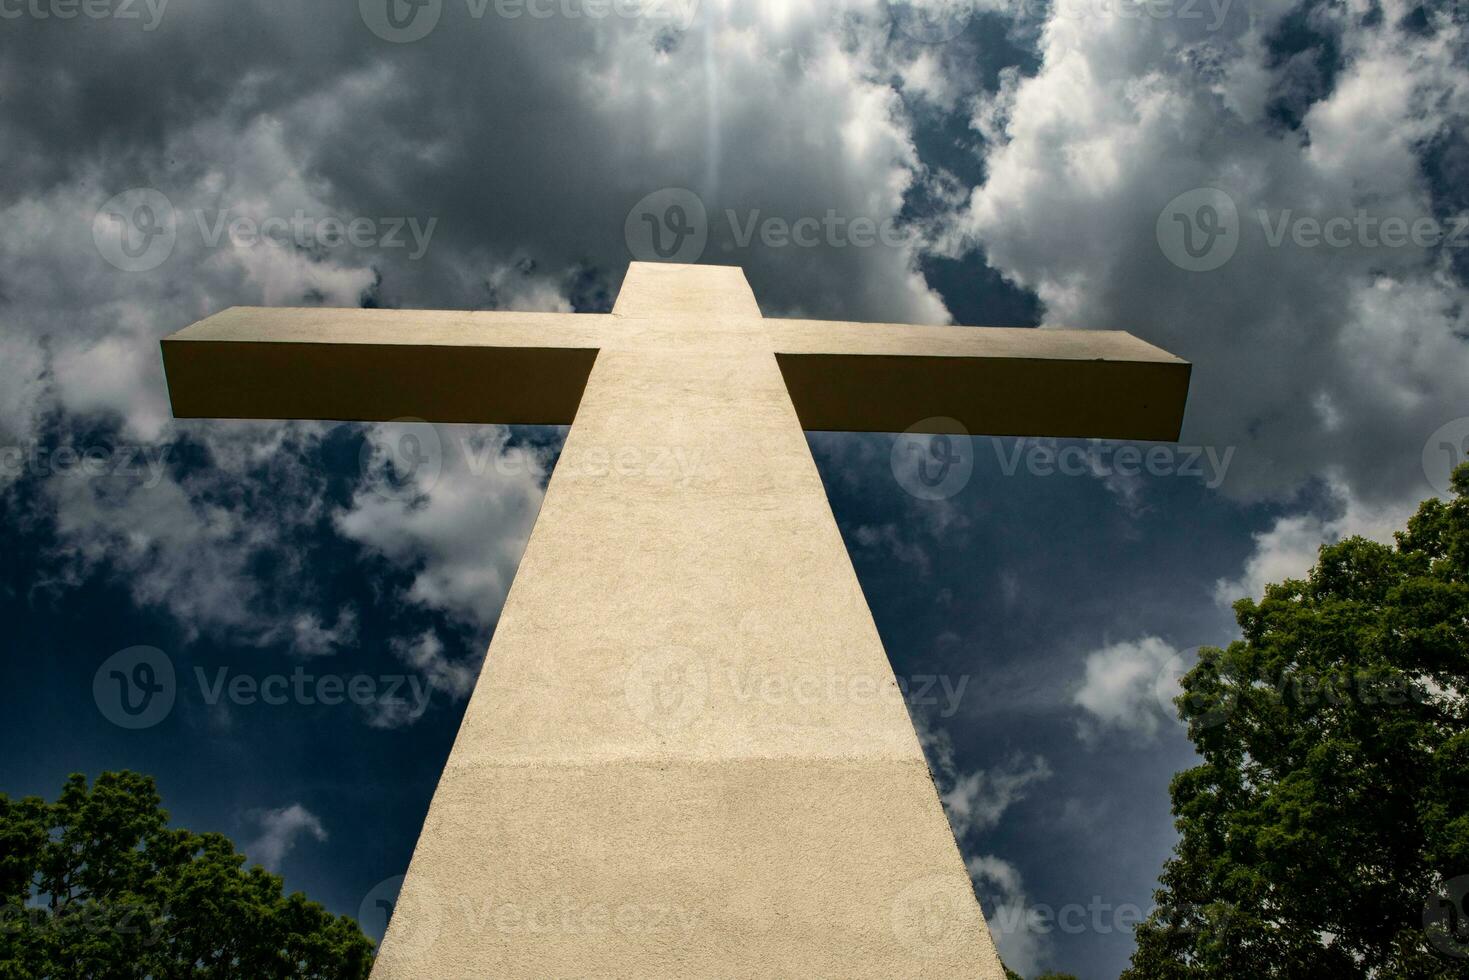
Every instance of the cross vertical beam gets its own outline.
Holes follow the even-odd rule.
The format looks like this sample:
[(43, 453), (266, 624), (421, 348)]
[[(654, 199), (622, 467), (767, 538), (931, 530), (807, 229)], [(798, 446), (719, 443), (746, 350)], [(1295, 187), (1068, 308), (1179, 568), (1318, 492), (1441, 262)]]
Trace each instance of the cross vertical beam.
[[(171, 389), (182, 412), (264, 418), (285, 408), (367, 419), (409, 414), (458, 421), (504, 421), (527, 413), (500, 373), (520, 367), (560, 394), (535, 409), (548, 422), (576, 395), (575, 418), (427, 818), (374, 974), (380, 980), (434, 976), (1003, 976), (987, 929), (801, 430), (805, 425), (906, 428), (929, 413), (1021, 432), (1060, 426), (1063, 434), (1155, 437), (1177, 432), (1188, 365), (1126, 335), (823, 324), (763, 320), (739, 269), (633, 264), (612, 316), (527, 319), (527, 315), (230, 311), (165, 342)], [(1019, 390), (1020, 407), (1007, 404), (1007, 363), (1032, 387), (1066, 379), (1065, 410), (1035, 409), (1039, 395)], [(397, 353), (417, 366), (385, 395), (368, 386)], [(435, 347), (465, 352), (488, 377), (436, 375), (448, 359)], [(312, 376), (324, 395), (264, 383), (277, 371)], [(475, 395), (416, 389), (441, 377)], [(926, 388), (914, 379), (935, 369), (949, 378)], [(231, 369), (258, 383), (230, 383)], [(975, 391), (983, 378), (1002, 394)]]

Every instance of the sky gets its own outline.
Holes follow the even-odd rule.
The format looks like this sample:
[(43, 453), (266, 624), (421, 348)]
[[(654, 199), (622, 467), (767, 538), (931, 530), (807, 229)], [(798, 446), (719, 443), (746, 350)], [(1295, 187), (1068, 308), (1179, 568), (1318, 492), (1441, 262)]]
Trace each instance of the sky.
[[(1169, 702), (1198, 648), (1236, 638), (1231, 602), (1308, 568), (1319, 545), (1355, 533), (1386, 540), (1421, 498), (1446, 492), (1450, 463), (1469, 455), (1469, 83), (1465, 0), (945, 0), (817, 2), (782, 0), (403, 0), (0, 0), (0, 615), (4, 618), (0, 793), (54, 796), (68, 773), (127, 768), (153, 774), (177, 825), (223, 832), (297, 888), (379, 935), (565, 435), (564, 428), (172, 421), (157, 340), (229, 305), (608, 311), (630, 259), (672, 258), (743, 266), (766, 317), (1127, 330), (1195, 364), (1179, 447), (970, 437), (950, 445), (965, 475), (934, 490), (895, 460), (896, 435), (809, 434), (811, 449), (1003, 957), (1017, 971), (1116, 977), (1174, 838), (1166, 787), (1194, 757)], [(390, 462), (409, 437), (431, 464), (404, 477)], [(119, 673), (163, 693), (133, 702), (111, 683)]]

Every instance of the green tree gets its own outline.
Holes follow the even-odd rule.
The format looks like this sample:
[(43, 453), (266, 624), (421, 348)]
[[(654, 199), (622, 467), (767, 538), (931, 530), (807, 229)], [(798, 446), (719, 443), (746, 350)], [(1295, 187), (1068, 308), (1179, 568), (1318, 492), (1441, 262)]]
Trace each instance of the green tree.
[(1462, 920), (1469, 868), (1469, 469), (1466, 465), (1454, 477), (1455, 499), (1424, 501), (1391, 547), (1356, 537), (1322, 549), (1308, 578), (1270, 585), (1259, 603), (1244, 598), (1234, 606), (1243, 637), (1224, 649), (1204, 648), (1176, 703), (1203, 762), (1171, 781), (1172, 809), (1181, 838), (1160, 877), (1156, 911), (1137, 929), (1137, 946), (1127, 978), (1306, 977), (1436, 978), (1469, 976), (1469, 922)]
[(0, 793), (0, 970), (0, 980), (43, 978), (252, 978), (366, 978), (372, 962), (373, 945), (350, 917), (334, 917), (299, 893), (283, 896), (282, 879), (258, 867), (244, 868), (245, 859), (223, 835), (170, 829), (152, 778), (129, 772), (103, 773), (90, 788), (82, 775), (71, 775), (54, 804), (34, 797), (13, 800)]

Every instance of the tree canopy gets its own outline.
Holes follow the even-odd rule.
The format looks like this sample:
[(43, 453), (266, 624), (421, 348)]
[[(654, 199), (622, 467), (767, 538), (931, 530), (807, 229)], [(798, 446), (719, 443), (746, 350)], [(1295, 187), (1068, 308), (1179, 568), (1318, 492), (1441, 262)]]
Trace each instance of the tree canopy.
[(0, 980), (86, 977), (171, 979), (185, 978), (309, 978), (355, 980), (368, 976), (374, 946), (350, 917), (334, 916), (299, 893), (284, 896), (282, 879), (257, 866), (244, 869), (245, 859), (224, 835), (171, 829), (152, 778), (129, 772), (103, 773), (90, 788), (82, 775), (70, 776), (55, 803), (32, 797), (16, 800), (0, 796)]
[(1391, 547), (1357, 537), (1323, 548), (1307, 578), (1270, 585), (1260, 602), (1242, 598), (1234, 607), (1243, 638), (1223, 649), (1203, 648), (1176, 704), (1202, 762), (1171, 781), (1172, 809), (1181, 838), (1161, 875), (1156, 910), (1136, 931), (1137, 949), (1126, 978), (1267, 977), (1469, 977), (1469, 922), (1462, 917), (1469, 877), (1469, 730), (1465, 730), (1469, 688), (1469, 470), (1468, 465), (1455, 472), (1453, 501), (1425, 500)]

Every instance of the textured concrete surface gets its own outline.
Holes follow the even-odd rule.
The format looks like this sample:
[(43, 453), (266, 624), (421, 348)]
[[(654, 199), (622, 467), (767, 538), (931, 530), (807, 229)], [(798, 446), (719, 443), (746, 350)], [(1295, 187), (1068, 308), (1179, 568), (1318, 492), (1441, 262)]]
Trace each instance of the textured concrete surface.
[[(789, 385), (791, 365), (775, 356), (842, 355), (798, 364), (797, 397), (825, 422), (844, 422), (829, 376), (905, 355), (977, 362), (1064, 362), (1067, 370), (1142, 366), (1130, 389), (1103, 394), (1155, 406), (1134, 421), (1175, 431), (1183, 404), (1170, 402), (1184, 364), (1128, 336), (1011, 330), (984, 342), (952, 340), (953, 329), (764, 321), (738, 268), (633, 264), (610, 317), (340, 311), (228, 311), (165, 342), (171, 394), (190, 413), (260, 418), (317, 408), (368, 418), (392, 417), (414, 392), (402, 382), (377, 401), (354, 390), (405, 357), (414, 380), (435, 370), (444, 350), (489, 349), (487, 367), (518, 365), (563, 400), (579, 396), (572, 427), (419, 841), (374, 974), (380, 980), (438, 977), (1002, 977), (990, 937), (811, 458)], [(479, 402), (424, 396), (439, 414), (502, 422), (512, 407), (490, 374)], [(851, 409), (857, 421), (917, 423), (928, 404)], [(307, 364), (325, 395), (304, 397), (271, 375)], [(863, 402), (908, 398), (899, 379), (893, 393), (867, 391)], [(554, 348), (578, 355), (514, 359), (521, 352)], [(371, 348), (346, 367), (327, 354)], [(970, 401), (945, 415), (982, 410)]]

